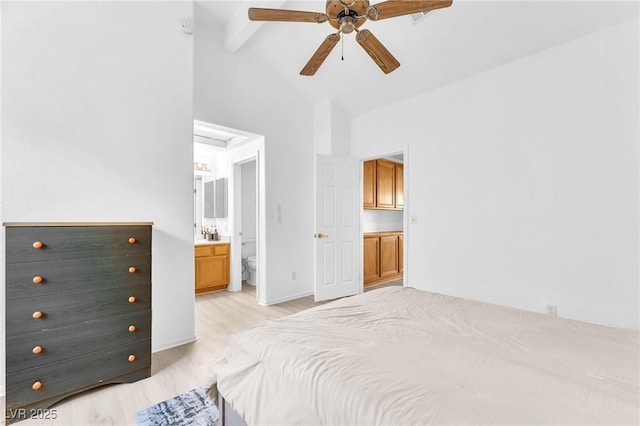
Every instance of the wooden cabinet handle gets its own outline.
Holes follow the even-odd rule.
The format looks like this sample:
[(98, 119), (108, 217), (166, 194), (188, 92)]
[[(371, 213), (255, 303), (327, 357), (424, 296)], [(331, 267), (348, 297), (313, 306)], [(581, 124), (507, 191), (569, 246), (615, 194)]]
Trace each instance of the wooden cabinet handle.
[(134, 266), (131, 266), (131, 268), (130, 266), (128, 270), (130, 274), (131, 272), (132, 274), (136, 272), (136, 268)]
[(33, 313), (32, 316), (34, 319), (38, 319), (42, 317), (43, 316), (42, 312), (38, 311), (37, 311)]
[(131, 244), (135, 244), (137, 240), (135, 239), (137, 238), (131, 237), (128, 240), (128, 242)]
[(130, 332), (134, 332), (136, 331), (136, 327), (135, 325), (131, 325), (128, 327), (128, 331)]
[(132, 354), (131, 353), (128, 357), (128, 361), (131, 362), (135, 361), (136, 360), (136, 356)]
[(131, 303), (132, 303), (136, 302), (136, 298), (133, 296), (132, 296), (128, 298), (128, 302)]
[(38, 284), (42, 283), (43, 281), (43, 277), (41, 276), (35, 276), (33, 279), (33, 283)]
[(37, 390), (41, 389), (42, 385), (43, 384), (39, 381), (37, 381), (32, 384), (32, 388), (33, 390)]
[(36, 346), (32, 349), (32, 353), (35, 354), (40, 354), (42, 351), (44, 349), (40, 346)]
[(43, 247), (43, 243), (39, 241), (35, 241), (37, 242), (34, 242), (32, 246), (34, 247), (32, 248), (39, 249)]

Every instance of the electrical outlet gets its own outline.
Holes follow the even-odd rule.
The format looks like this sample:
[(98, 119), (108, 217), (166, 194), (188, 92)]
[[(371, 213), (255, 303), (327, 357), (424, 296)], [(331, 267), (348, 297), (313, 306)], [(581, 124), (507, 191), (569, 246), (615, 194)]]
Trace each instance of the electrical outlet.
[(292, 280), (296, 280), (296, 273), (294, 270), (292, 273)]
[(546, 305), (546, 313), (553, 316), (557, 316), (557, 305)]

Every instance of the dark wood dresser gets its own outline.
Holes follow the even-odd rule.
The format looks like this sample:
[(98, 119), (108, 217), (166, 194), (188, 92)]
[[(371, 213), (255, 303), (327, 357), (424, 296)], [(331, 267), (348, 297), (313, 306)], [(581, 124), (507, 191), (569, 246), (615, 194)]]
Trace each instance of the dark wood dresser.
[(103, 384), (133, 382), (150, 376), (151, 358), (151, 223), (6, 223), (6, 418), (8, 423), (37, 415), (56, 402), (68, 396)]

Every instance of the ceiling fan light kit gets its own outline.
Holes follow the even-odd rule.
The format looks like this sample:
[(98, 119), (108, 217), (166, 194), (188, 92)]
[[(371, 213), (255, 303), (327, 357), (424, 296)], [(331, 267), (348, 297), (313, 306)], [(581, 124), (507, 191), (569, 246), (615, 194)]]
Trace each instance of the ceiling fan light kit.
[(369, 30), (358, 30), (368, 20), (375, 21), (448, 7), (452, 4), (452, 0), (389, 0), (371, 6), (368, 0), (326, 0), (326, 13), (300, 11), (279, 9), (249, 8), (248, 13), (249, 19), (253, 21), (272, 21), (320, 23), (329, 22), (338, 32), (329, 35), (323, 42), (300, 72), (301, 75), (309, 76), (314, 75), (341, 38), (340, 34), (349, 34), (356, 31), (356, 40), (386, 75), (401, 66), (399, 62)]

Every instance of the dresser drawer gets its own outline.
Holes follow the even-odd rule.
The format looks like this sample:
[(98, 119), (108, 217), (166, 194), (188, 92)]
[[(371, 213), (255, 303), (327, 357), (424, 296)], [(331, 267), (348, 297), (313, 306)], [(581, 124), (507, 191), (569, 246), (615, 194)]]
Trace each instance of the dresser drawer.
[[(87, 290), (110, 287), (127, 286), (150, 283), (151, 279), (151, 255), (138, 255), (136, 256), (115, 256), (99, 258), (79, 259), (26, 263), (15, 263), (6, 265), (6, 300), (10, 300), (28, 297), (47, 296), (58, 293)], [(129, 272), (131, 267), (135, 268), (134, 272)]]
[[(106, 382), (115, 377), (150, 367), (151, 358), (150, 349), (151, 344), (150, 339), (133, 344), (91, 353), (61, 361), (32, 368), (9, 374), (6, 377), (7, 397), (6, 408), (20, 407), (41, 400), (71, 391), (90, 388), (102, 381)], [(35, 391), (32, 387), (38, 381), (42, 386)], [(129, 361), (130, 354), (136, 357), (134, 361)]]
[[(7, 301), (6, 306), (6, 336), (10, 337), (75, 324), (86, 321), (94, 321), (105, 317), (130, 314), (151, 309), (151, 288), (149, 284), (126, 287), (116, 287), (97, 290), (55, 294), (45, 297), (26, 298)], [(41, 317), (36, 319), (32, 316), (37, 312), (41, 312)], [(130, 302), (129, 297), (135, 298)]]
[[(148, 310), (134, 314), (112, 317), (95, 321), (78, 323), (63, 327), (45, 330), (33, 333), (10, 337), (6, 338), (6, 372), (10, 373), (54, 362), (92, 352), (103, 350), (113, 346), (129, 345), (142, 340), (147, 340), (151, 338), (151, 320)], [(130, 330), (131, 325), (135, 328)]]
[[(119, 255), (139, 255), (151, 253), (151, 226), (78, 226), (60, 227), (40, 226), (36, 227), (6, 227), (6, 264), (68, 259), (89, 258)], [(41, 248), (34, 248), (34, 243), (38, 242), (42, 244)]]

